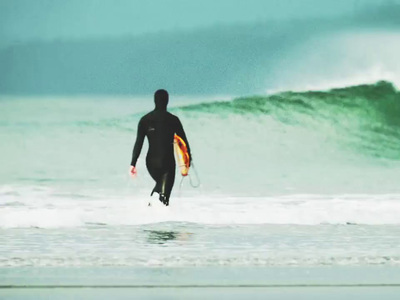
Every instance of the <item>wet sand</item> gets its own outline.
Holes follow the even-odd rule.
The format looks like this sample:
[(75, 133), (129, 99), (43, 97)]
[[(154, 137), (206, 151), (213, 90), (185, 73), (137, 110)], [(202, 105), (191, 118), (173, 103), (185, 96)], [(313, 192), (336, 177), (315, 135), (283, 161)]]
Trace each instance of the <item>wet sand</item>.
[(1, 285), (0, 292), (0, 299), (215, 299), (219, 298), (240, 299), (310, 299), (314, 297), (321, 299), (397, 299), (400, 294), (400, 267), (376, 266), (360, 267), (334, 266), (324, 267), (276, 267), (272, 268), (236, 267), (163, 268), (130, 268), (126, 267), (80, 268), (0, 268)]

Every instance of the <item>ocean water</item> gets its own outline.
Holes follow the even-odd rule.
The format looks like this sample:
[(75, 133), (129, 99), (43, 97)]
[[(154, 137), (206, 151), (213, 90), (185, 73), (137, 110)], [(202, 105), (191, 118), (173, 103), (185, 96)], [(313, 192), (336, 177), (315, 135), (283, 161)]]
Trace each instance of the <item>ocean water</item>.
[[(146, 270), (152, 274), (147, 284), (157, 282), (156, 270), (177, 269), (257, 268), (262, 271), (277, 268), (366, 268), (373, 273), (379, 268), (390, 268), (390, 276), (376, 279), (381, 284), (391, 278), (391, 283), (400, 283), (400, 94), (389, 81), (373, 84), (345, 87), (328, 91), (292, 92), (238, 98), (218, 97), (212, 99), (174, 98), (172, 94), (170, 111), (181, 118), (192, 149), (195, 171), (191, 171), (191, 178), (177, 178), (169, 207), (163, 207), (155, 197), (149, 198), (153, 183), (145, 167), (146, 142), (138, 164), (138, 178), (132, 179), (128, 173), (137, 124), (142, 115), (153, 108), (151, 97), (133, 98), (94, 98), (88, 97), (48, 98), (0, 97), (0, 273), (6, 285), (31, 284), (36, 276), (34, 270), (41, 270), (41, 284), (52, 282), (46, 272), (56, 269), (60, 273), (86, 269), (112, 270), (116, 268)], [(253, 274), (245, 281), (266, 284), (273, 276), (259, 278)], [(169, 283), (195, 282), (182, 276), (175, 281), (169, 277)], [(351, 283), (360, 284), (358, 275)], [(197, 189), (191, 185), (201, 183)]]

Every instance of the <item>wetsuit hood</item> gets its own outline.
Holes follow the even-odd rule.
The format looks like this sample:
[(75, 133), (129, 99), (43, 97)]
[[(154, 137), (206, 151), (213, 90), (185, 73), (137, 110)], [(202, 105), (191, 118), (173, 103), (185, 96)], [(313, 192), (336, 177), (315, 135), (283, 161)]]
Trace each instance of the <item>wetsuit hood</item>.
[(154, 95), (155, 109), (156, 110), (166, 111), (168, 103), (169, 97), (168, 93), (166, 90), (160, 89), (161, 90), (157, 90)]

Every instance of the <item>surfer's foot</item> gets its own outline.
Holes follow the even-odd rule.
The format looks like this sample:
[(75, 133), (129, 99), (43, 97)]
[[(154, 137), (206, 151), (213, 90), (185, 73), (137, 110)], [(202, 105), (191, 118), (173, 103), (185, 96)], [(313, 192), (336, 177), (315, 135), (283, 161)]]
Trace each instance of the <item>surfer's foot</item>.
[(163, 204), (167, 206), (169, 205), (169, 201), (165, 195), (164, 194), (160, 194), (159, 199)]

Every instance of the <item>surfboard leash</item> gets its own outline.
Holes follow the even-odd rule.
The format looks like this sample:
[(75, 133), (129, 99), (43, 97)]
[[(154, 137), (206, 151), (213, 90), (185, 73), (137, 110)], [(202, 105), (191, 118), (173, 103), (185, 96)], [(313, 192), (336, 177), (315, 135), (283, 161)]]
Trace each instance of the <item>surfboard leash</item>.
[(197, 184), (193, 184), (192, 177), (188, 174), (191, 186), (194, 188), (196, 188), (200, 187), (201, 183), (200, 178), (193, 163), (194, 162), (191, 162), (193, 171), (194, 171), (196, 178)]
[[(192, 168), (195, 174), (197, 183), (196, 184), (194, 183), (190, 173), (189, 171), (188, 175), (190, 184), (193, 188), (197, 188), (201, 186), (201, 183), (200, 178), (192, 161), (191, 164), (191, 170)], [(181, 178), (179, 189), (181, 189), (183, 185), (183, 181), (186, 176), (182, 176), (182, 180)]]

